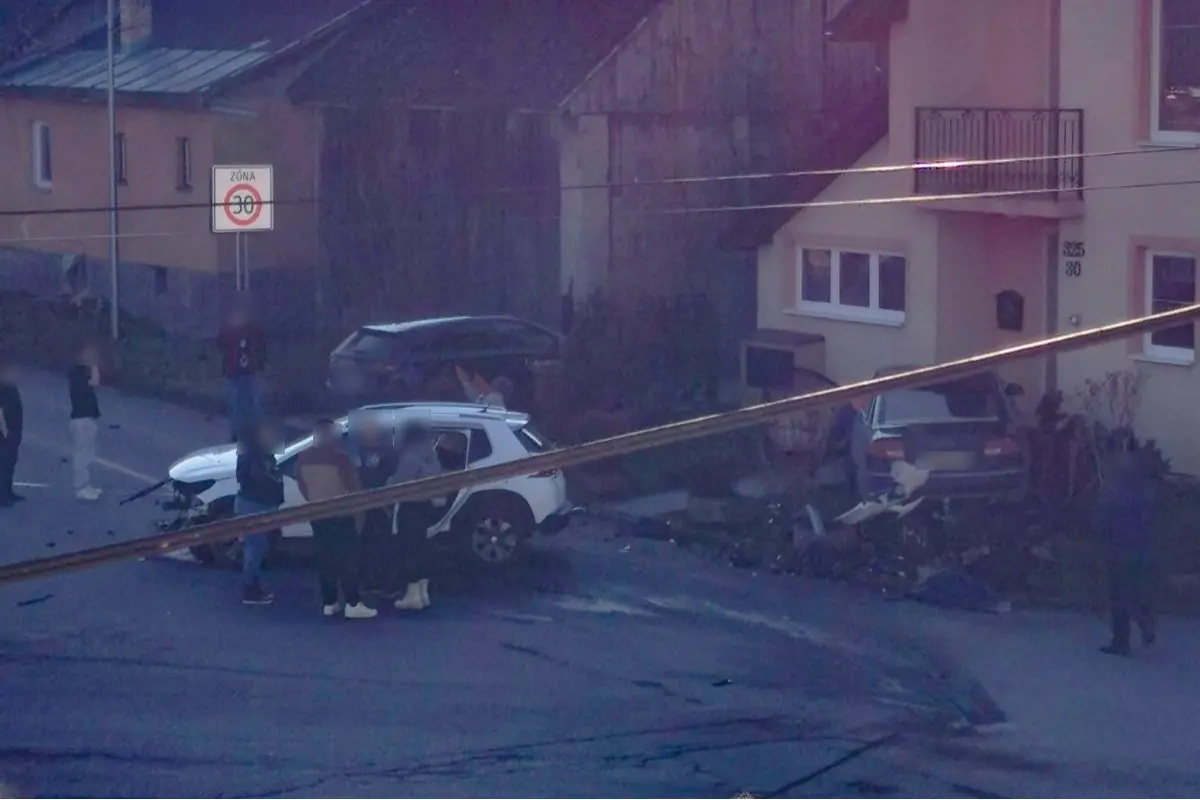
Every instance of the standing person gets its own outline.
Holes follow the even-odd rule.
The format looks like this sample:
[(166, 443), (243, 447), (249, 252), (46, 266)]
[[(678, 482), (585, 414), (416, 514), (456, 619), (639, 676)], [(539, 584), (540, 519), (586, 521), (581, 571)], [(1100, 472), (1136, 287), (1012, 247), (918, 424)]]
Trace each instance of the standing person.
[[(235, 514), (239, 516), (266, 513), (278, 509), (284, 502), (284, 489), (283, 478), (276, 455), (280, 440), (272, 426), (261, 421), (258, 425), (249, 427), (239, 436), (236, 475), (239, 487), (234, 506)], [(243, 603), (247, 605), (265, 605), (273, 602), (273, 595), (264, 589), (262, 581), (263, 562), (270, 543), (270, 533), (247, 534), (243, 540)]]
[(223, 359), (223, 371), (227, 384), (227, 408), (231, 429), (231, 439), (236, 442), (239, 434), (255, 423), (261, 415), (261, 375), (266, 365), (267, 347), (265, 332), (253, 318), (245, 302), (239, 302), (222, 327), (218, 335), (217, 344)]
[[(340, 516), (312, 521), (316, 561), (324, 616), (331, 617), (342, 611), (347, 619), (368, 619), (376, 616), (378, 612), (362, 603), (359, 590), (360, 568), (360, 529), (363, 521), (353, 516)], [(341, 446), (338, 426), (331, 419), (321, 419), (315, 426), (312, 446), (298, 456), (297, 473), (300, 490), (306, 501), (313, 502), (339, 497), (360, 490), (358, 474), (350, 457)], [(339, 587), (345, 604), (339, 601)]]
[[(437, 510), (432, 501), (412, 501), (398, 504), (396, 511), (396, 525), (399, 544), (396, 566), (403, 574), (396, 585), (406, 581), (405, 594), (393, 604), (399, 610), (422, 610), (431, 604), (427, 574), (429, 549), (427, 531)], [(431, 431), (420, 423), (412, 423), (402, 434), (400, 458), (394, 477), (399, 482), (408, 482), (439, 475), (443, 470), (435, 449), (435, 441)]]
[[(375, 414), (365, 413), (350, 420), (353, 435), (353, 456), (358, 472), (359, 484), (364, 490), (377, 489), (386, 486), (395, 474), (398, 464), (398, 454), (394, 444), (391, 430), (385, 430)], [(371, 588), (390, 593), (395, 587), (391, 579), (395, 566), (396, 553), (393, 538), (393, 518), (388, 508), (377, 508), (365, 512), (362, 539), (366, 582)]]
[(89, 501), (98, 500), (102, 492), (91, 484), (91, 467), (95, 459), (100, 411), (96, 389), (100, 383), (99, 361), (97, 347), (89, 343), (82, 348), (68, 375), (72, 448), (73, 485), (78, 499)]
[(10, 507), (25, 498), (13, 491), (15, 472), (23, 433), (23, 405), (18, 383), (15, 366), (4, 357), (0, 355), (0, 507)]
[(1105, 653), (1124, 656), (1131, 655), (1131, 620), (1136, 620), (1144, 644), (1151, 645), (1156, 641), (1156, 617), (1153, 600), (1154, 589), (1151, 536), (1155, 504), (1155, 480), (1132, 435), (1123, 435), (1117, 452), (1111, 460), (1105, 474), (1098, 506), (1098, 519), (1107, 547), (1112, 637), (1111, 643), (1101, 649)]

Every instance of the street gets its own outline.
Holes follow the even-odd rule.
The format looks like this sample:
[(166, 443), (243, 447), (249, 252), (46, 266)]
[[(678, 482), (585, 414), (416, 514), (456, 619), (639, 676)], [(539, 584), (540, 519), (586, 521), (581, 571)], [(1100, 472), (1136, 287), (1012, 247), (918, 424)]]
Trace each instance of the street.
[[(1011, 640), (1003, 649), (1010, 678), (1027, 654), (1055, 689), (1095, 686), (1099, 705), (1156, 681), (1135, 671), (1168, 668), (1155, 662), (1121, 664), (1126, 673), (1105, 673), (1083, 627), (1078, 672), (1050, 660), (1049, 648), (1015, 644), (1017, 617), (952, 616), (876, 598), (851, 588), (750, 573), (702, 561), (668, 544), (628, 538), (606, 523), (584, 518), (505, 574), (480, 578), (448, 567), (433, 579), (433, 608), (409, 616), (386, 607), (374, 622), (325, 621), (319, 614), (315, 580), (302, 564), (281, 564), (267, 574), (277, 602), (269, 607), (242, 607), (237, 576), (176, 557), (129, 563), (0, 588), (0, 671), (5, 689), (0, 746), (0, 796), (379, 796), (918, 796), (931, 797), (1172, 795), (1194, 791), (1200, 780), (1184, 754), (1163, 753), (1164, 763), (1126, 762), (1083, 745), (1051, 753), (1023, 716), (1009, 717), (987, 695), (995, 670), (981, 684), (974, 678), (980, 629)], [(98, 484), (106, 494), (96, 505), (75, 501), (69, 487), (65, 390), (59, 377), (30, 372), (24, 385), (29, 431), (16, 479), (28, 501), (0, 515), (0, 561), (11, 562), (144, 535), (159, 514), (150, 499), (118, 507), (119, 499), (161, 478), (168, 463), (188, 450), (225, 440), (225, 423), (151, 401), (103, 392)], [(1047, 724), (1019, 701), (1045, 690), (1036, 686), (1022, 694), (1012, 679), (1002, 688), (1033, 725)], [(1160, 680), (1191, 683), (1181, 669)], [(1120, 704), (1123, 715), (1152, 704)], [(1111, 724), (1101, 714), (1087, 725)]]

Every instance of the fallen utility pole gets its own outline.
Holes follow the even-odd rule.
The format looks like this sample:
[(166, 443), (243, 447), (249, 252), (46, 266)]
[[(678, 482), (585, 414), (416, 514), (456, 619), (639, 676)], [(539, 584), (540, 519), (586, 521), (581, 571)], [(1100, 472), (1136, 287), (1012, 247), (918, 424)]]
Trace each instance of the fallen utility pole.
[(861, 395), (931, 384), (978, 372), (1004, 363), (1082, 348), (1194, 322), (1200, 315), (1200, 303), (1165, 312), (1040, 340), (944, 363), (718, 414), (710, 415), (551, 451), (492, 466), (466, 470), (265, 513), (235, 518), (68, 554), (0, 566), (0, 584), (16, 582), (208, 544), (229, 541), (242, 536), (329, 517), (350, 515), (399, 503), (433, 498), (467, 488), (550, 470), (566, 468), (662, 446), (763, 424), (773, 419), (809, 409), (844, 403)]

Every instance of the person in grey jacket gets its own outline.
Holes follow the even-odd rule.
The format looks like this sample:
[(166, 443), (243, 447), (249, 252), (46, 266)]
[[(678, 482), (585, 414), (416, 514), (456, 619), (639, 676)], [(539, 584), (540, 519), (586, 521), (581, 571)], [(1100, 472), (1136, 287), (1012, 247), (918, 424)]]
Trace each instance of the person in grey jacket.
[[(396, 510), (397, 552), (393, 562), (397, 571), (396, 586), (406, 582), (405, 594), (394, 602), (394, 607), (400, 610), (420, 610), (430, 606), (429, 583), (427, 575), (427, 531), (437, 511), (430, 500), (399, 503)], [(401, 432), (399, 457), (393, 480), (398, 484), (439, 475), (443, 470), (435, 450), (435, 441), (431, 430), (421, 424), (413, 424)]]
[(1153, 599), (1154, 590), (1152, 537), (1156, 503), (1156, 479), (1132, 435), (1122, 434), (1116, 452), (1107, 462), (1097, 506), (1097, 525), (1106, 545), (1110, 600), (1112, 641), (1101, 650), (1109, 654), (1127, 656), (1131, 654), (1131, 621), (1136, 620), (1144, 645), (1154, 644), (1156, 637), (1156, 617)]

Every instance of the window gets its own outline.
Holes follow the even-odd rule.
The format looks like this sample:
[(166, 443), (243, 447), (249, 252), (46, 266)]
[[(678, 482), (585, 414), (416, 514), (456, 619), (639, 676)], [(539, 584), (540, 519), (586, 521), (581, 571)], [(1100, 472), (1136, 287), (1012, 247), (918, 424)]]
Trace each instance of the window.
[(801, 313), (829, 318), (897, 325), (904, 323), (906, 304), (906, 259), (902, 256), (869, 252), (803, 248), (799, 252), (798, 276), (799, 294), (797, 310)]
[[(1170, 310), (1195, 303), (1196, 297), (1196, 257), (1189, 254), (1181, 254), (1148, 252), (1146, 258), (1145, 275), (1147, 313), (1156, 313)], [(1145, 335), (1143, 348), (1145, 355), (1151, 358), (1177, 363), (1191, 364), (1194, 360), (1195, 346), (1195, 325), (1190, 323), (1177, 327), (1153, 332)]]
[(33, 175), (35, 185), (44, 189), (49, 189), (52, 184), (51, 134), (49, 124), (42, 122), (33, 122), (31, 148)]
[(1002, 397), (993, 379), (987, 374), (917, 389), (904, 389), (889, 391), (879, 397), (877, 412), (877, 417), (883, 424), (906, 424), (937, 421), (970, 420), (999, 420), (1003, 412)]
[(517, 438), (529, 454), (536, 454), (545, 452), (549, 449), (546, 444), (546, 439), (529, 426), (526, 426), (516, 430), (515, 434)]
[(189, 191), (192, 187), (192, 166), (190, 140), (186, 137), (177, 138), (176, 156), (177, 190), (182, 191)]
[(1200, 4), (1192, 0), (1153, 0), (1152, 56), (1151, 69), (1152, 136), (1158, 140), (1191, 142), (1200, 139)]
[(156, 266), (153, 271), (154, 294), (160, 296), (168, 294), (168, 273), (166, 267)]
[(489, 438), (485, 432), (481, 430), (472, 430), (469, 435), (468, 460), (468, 464), (473, 464), (486, 458), (492, 455), (493, 449)]
[(361, 328), (353, 334), (338, 347), (336, 352), (340, 355), (350, 356), (357, 359), (387, 360), (391, 358), (398, 348), (399, 340), (396, 335), (369, 328)]
[(115, 137), (115, 178), (118, 184), (123, 185), (127, 185), (128, 181), (127, 176), (127, 151), (125, 134), (118, 132)]

